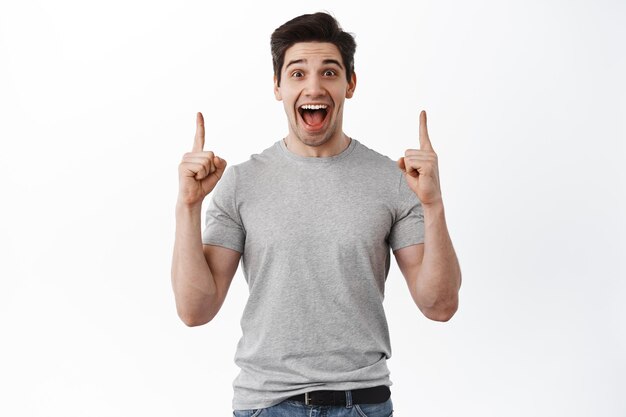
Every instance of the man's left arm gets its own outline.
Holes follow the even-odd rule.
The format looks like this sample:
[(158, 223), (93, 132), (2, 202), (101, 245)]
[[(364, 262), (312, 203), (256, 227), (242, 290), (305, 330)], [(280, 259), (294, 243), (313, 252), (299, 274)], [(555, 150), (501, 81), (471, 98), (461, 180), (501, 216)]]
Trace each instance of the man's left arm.
[(398, 167), (403, 171), (408, 185), (421, 202), (424, 216), (424, 243), (399, 249), (394, 252), (398, 265), (406, 280), (413, 300), (427, 318), (438, 321), (448, 321), (458, 309), (458, 294), (461, 283), (461, 271), (446, 224), (444, 209), (439, 180), (437, 157), (431, 145), (427, 130), (426, 114), (423, 110), (420, 115), (420, 128), (419, 132), (420, 150), (408, 149), (403, 158), (398, 159)]

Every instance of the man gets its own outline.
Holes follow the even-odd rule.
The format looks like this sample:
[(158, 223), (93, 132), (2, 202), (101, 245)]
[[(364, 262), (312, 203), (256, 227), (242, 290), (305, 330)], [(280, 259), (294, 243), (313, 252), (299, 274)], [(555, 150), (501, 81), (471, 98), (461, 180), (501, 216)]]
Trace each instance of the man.
[[(353, 38), (327, 13), (300, 16), (279, 27), (272, 35), (275, 97), (285, 105), (289, 134), (247, 161), (226, 170), (226, 161), (204, 149), (204, 121), (199, 112), (193, 152), (185, 154), (179, 168), (180, 189), (176, 212), (176, 237), (171, 275), (179, 317), (189, 326), (209, 323), (221, 307), (240, 259), (250, 292), (241, 321), (243, 335), (238, 345), (235, 362), (242, 370), (233, 383), (235, 416), (284, 416), (309, 416), (312, 408), (324, 409), (328, 417), (350, 416), (387, 417), (392, 414), (389, 372), (385, 360), (391, 356), (389, 333), (382, 304), (391, 248), (416, 304), (427, 318), (447, 322), (457, 309), (461, 272), (446, 226), (438, 176), (437, 159), (427, 133), (425, 112), (420, 113), (419, 150), (409, 148), (397, 163), (347, 136), (342, 130), (344, 100), (353, 96), (357, 82), (352, 63), (356, 45)], [(204, 233), (200, 224), (202, 200), (211, 192)]]

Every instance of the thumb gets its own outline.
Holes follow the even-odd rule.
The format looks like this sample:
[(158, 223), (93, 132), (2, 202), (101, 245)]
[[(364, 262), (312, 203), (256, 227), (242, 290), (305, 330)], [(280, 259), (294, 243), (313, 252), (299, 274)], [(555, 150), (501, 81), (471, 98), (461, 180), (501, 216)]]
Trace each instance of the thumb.
[(209, 175), (208, 175), (201, 180), (203, 188), (207, 194), (210, 193), (221, 179), (227, 165), (226, 161), (214, 155), (212, 162), (213, 167), (211, 167), (212, 170)]
[(216, 170), (216, 174), (220, 179), (227, 166), (227, 161), (219, 157), (215, 156), (214, 156), (213, 160)]

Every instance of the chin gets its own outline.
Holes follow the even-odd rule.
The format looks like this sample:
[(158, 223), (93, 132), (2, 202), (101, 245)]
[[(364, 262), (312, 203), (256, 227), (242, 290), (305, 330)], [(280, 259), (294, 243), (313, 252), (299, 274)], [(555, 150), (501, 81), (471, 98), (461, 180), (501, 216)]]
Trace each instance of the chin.
[(312, 136), (309, 135), (301, 137), (303, 142), (304, 143), (311, 146), (319, 146), (324, 144), (328, 142), (329, 141), (329, 137), (323, 136)]
[(323, 145), (330, 141), (332, 135), (312, 136), (307, 133), (306, 134), (298, 136), (298, 139), (303, 143), (308, 146), (318, 147)]
[(332, 139), (336, 133), (335, 130), (330, 128), (330, 126), (327, 128), (315, 133), (310, 132), (303, 128), (299, 129), (297, 137), (303, 143), (309, 146), (313, 146), (315, 147), (324, 145)]

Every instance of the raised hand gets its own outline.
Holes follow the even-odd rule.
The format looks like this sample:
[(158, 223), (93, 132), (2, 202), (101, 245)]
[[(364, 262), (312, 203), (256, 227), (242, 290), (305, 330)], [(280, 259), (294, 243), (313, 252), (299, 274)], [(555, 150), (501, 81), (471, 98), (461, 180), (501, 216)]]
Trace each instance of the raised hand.
[(196, 132), (192, 151), (184, 154), (182, 161), (179, 165), (179, 202), (188, 205), (192, 205), (201, 204), (203, 200), (214, 188), (222, 176), (227, 165), (226, 161), (214, 155), (213, 151), (204, 151), (205, 135), (204, 120), (202, 114), (199, 112), (196, 119)]
[(432, 147), (427, 130), (427, 124), (426, 111), (421, 111), (420, 116), (419, 137), (420, 149), (407, 149), (404, 157), (399, 158), (397, 162), (398, 166), (404, 173), (408, 185), (415, 193), (423, 205), (440, 203), (442, 200), (439, 177), (437, 156)]

